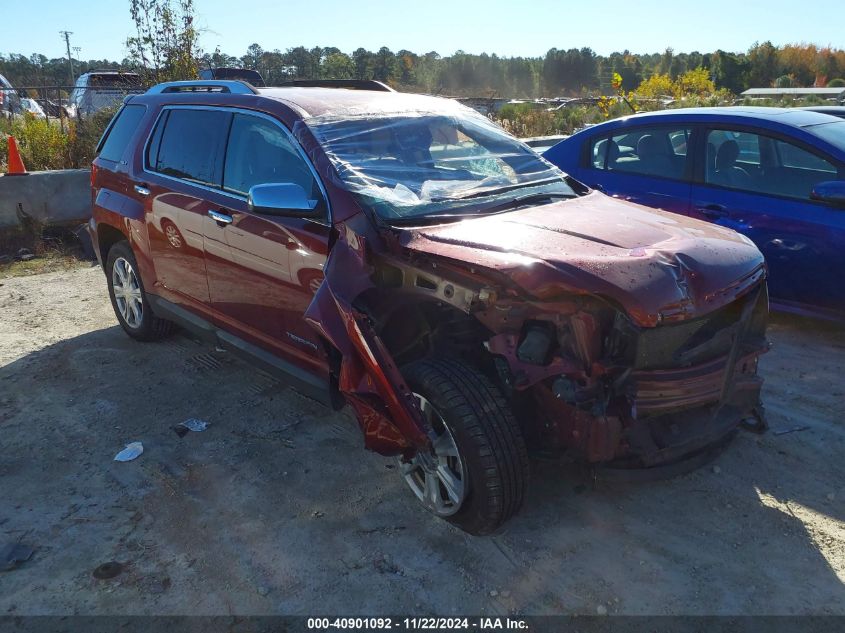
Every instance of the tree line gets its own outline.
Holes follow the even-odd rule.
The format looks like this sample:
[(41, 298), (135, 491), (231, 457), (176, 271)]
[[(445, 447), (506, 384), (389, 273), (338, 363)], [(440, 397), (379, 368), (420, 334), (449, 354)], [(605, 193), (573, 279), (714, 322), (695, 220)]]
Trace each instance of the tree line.
[[(267, 50), (254, 43), (239, 57), (219, 50), (203, 53), (175, 54), (164, 44), (161, 50), (146, 50), (139, 44), (150, 40), (148, 32), (140, 32), (138, 37), (127, 40), (128, 54), (123, 60), (72, 60), (76, 75), (96, 69), (140, 70), (148, 82), (174, 78), (188, 78), (199, 69), (232, 66), (259, 70), (268, 86), (292, 79), (377, 79), (402, 90), (457, 96), (497, 96), (513, 98), (570, 96), (611, 93), (614, 76), (621, 77), (622, 89), (632, 91), (654, 76), (667, 76), (674, 81), (693, 70), (704, 69), (717, 88), (737, 94), (750, 87), (793, 87), (845, 85), (845, 50), (808, 44), (776, 46), (769, 42), (757, 43), (744, 53), (722, 51), (678, 53), (669, 48), (661, 53), (641, 54), (624, 51), (601, 56), (589, 48), (551, 49), (542, 57), (501, 57), (495, 54), (471, 54), (460, 51), (444, 56), (433, 51), (421, 54), (406, 50), (393, 51), (386, 47), (373, 51), (361, 47), (348, 54), (335, 47), (301, 47)], [(68, 59), (15, 53), (0, 56), (0, 72), (15, 86), (69, 85)], [(175, 47), (186, 46), (178, 23), (173, 29)], [(196, 36), (191, 34), (191, 46), (196, 46)], [(151, 31), (159, 27), (153, 23), (146, 27)]]

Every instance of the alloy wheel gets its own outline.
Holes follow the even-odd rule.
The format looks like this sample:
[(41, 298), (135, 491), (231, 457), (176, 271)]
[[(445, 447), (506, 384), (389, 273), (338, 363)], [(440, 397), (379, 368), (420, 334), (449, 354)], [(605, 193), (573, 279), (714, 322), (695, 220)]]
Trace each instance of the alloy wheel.
[(468, 493), (467, 471), (452, 433), (441, 415), (427, 399), (419, 394), (415, 394), (424, 417), (433, 430), (435, 436), (430, 453), (417, 453), (410, 462), (400, 462), (401, 471), (406, 482), (417, 497), (429, 511), (439, 516), (450, 516), (458, 512)]
[(112, 283), (115, 300), (121, 316), (126, 324), (131, 328), (137, 328), (141, 326), (143, 315), (143, 308), (142, 293), (137, 276), (130, 262), (123, 257), (119, 257), (114, 262), (112, 274)]

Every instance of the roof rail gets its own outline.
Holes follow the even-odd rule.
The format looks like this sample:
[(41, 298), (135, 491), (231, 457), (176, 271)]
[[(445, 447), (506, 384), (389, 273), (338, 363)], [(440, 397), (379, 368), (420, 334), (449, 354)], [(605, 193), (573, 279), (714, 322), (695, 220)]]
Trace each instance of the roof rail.
[(235, 94), (257, 94), (256, 89), (246, 82), (235, 80), (192, 80), (188, 81), (177, 81), (161, 83), (153, 86), (147, 91), (147, 94), (158, 94), (188, 92), (217, 92)]
[(339, 79), (300, 79), (278, 83), (273, 87), (311, 87), (340, 88), (360, 90), (395, 92), (391, 87), (379, 81), (375, 80)]

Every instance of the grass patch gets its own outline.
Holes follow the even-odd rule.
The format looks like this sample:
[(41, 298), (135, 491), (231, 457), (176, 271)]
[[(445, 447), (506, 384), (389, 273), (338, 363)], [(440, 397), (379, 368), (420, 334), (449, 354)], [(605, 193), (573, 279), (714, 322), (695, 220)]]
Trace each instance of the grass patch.
[(6, 264), (0, 264), (0, 279), (40, 274), (50, 272), (75, 270), (89, 267), (93, 265), (89, 260), (82, 259), (72, 254), (52, 254), (47, 256), (37, 258), (27, 261), (16, 261)]
[(17, 229), (0, 232), (0, 279), (88, 267), (93, 264), (85, 255), (81, 246), (73, 233), (67, 230), (47, 230), (31, 226), (29, 230)]

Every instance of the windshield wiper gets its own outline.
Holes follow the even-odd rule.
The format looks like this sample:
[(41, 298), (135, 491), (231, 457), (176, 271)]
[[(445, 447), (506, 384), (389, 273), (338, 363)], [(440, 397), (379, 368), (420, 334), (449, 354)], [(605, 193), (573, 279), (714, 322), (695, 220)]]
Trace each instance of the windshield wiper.
[(469, 199), (505, 193), (518, 189), (532, 187), (561, 182), (561, 178), (551, 178), (533, 182), (523, 183), (496, 188), (484, 189), (462, 196), (454, 197), (433, 198), (431, 202), (438, 202), (461, 201)]
[(521, 196), (515, 197), (493, 206), (485, 208), (482, 212), (496, 212), (514, 207), (522, 206), (543, 200), (560, 199), (570, 199), (578, 196), (570, 193), (554, 192), (536, 192)]
[(397, 218), (392, 217), (388, 218), (383, 218), (383, 221), (390, 225), (396, 226), (421, 225), (459, 220), (470, 217), (474, 217), (479, 214), (476, 212), (468, 213), (452, 213), (412, 216), (401, 217)]
[(460, 213), (451, 213), (411, 216), (400, 218), (385, 218), (389, 224), (399, 226), (435, 223), (447, 221), (453, 221), (487, 215), (493, 215), (510, 209), (515, 206), (522, 206), (543, 200), (560, 199), (569, 199), (577, 197), (577, 195), (561, 193), (547, 193), (536, 192), (508, 200), (498, 204)]

